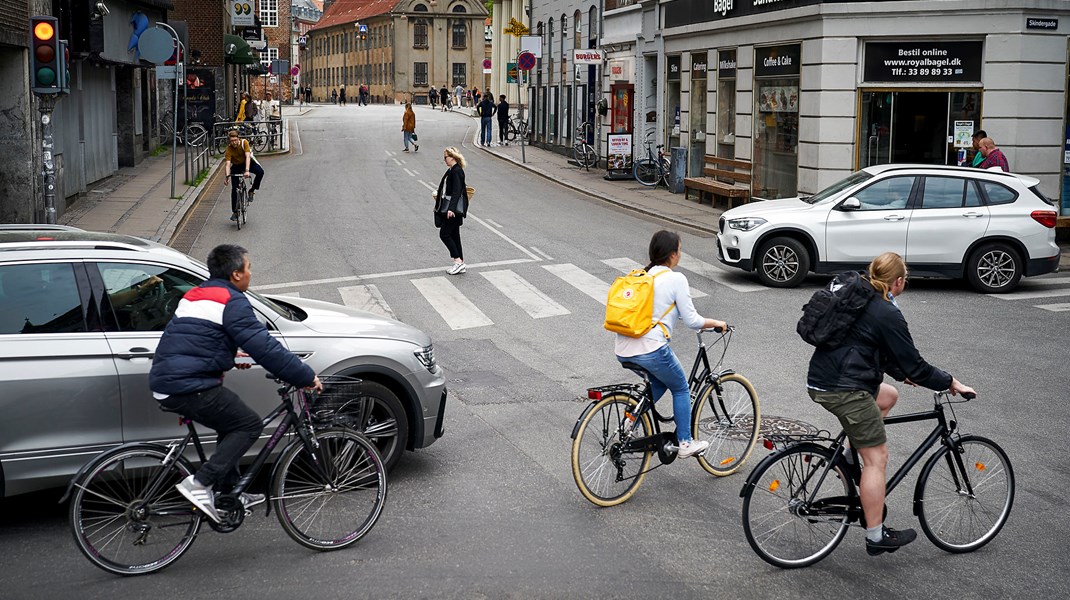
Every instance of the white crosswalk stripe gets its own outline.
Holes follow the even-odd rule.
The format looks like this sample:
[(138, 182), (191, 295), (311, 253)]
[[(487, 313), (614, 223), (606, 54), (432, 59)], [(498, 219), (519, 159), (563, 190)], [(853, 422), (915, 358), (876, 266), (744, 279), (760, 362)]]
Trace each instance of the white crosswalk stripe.
[[(618, 258), (614, 259), (605, 259), (601, 261), (608, 266), (624, 273), (627, 273), (635, 269), (640, 269), (646, 266), (628, 258)], [(692, 298), (699, 298), (706, 297), (707, 294), (693, 287), (690, 287), (690, 294)]]
[(729, 280), (725, 271), (711, 264), (681, 252), (681, 257), (678, 267), (682, 268), (709, 279), (717, 283), (739, 292), (751, 292), (765, 290), (769, 289), (765, 286), (757, 283), (734, 281)]
[(1061, 312), (1070, 311), (1070, 303), (1058, 303), (1054, 304), (1036, 305), (1035, 307), (1045, 310), (1055, 312)]
[(484, 271), (480, 274), (505, 295), (533, 318), (542, 318), (570, 314), (570, 311), (539, 290), (529, 282), (511, 270)]
[(369, 284), (337, 288), (343, 303), (348, 307), (366, 311), (392, 319), (398, 318), (387, 303), (375, 284)]
[(1070, 287), (1065, 289), (1042, 291), (1030, 291), (1012, 292), (1004, 294), (988, 294), (989, 296), (998, 298), (1002, 300), (1021, 300), (1047, 298), (1065, 296), (1070, 296)]
[(587, 272), (572, 264), (542, 265), (545, 269), (590, 297), (605, 305), (608, 295), (610, 285)]
[(271, 295), (286, 296), (301, 298), (302, 296), (300, 291), (283, 291), (285, 292), (274, 293)]
[(493, 325), (493, 322), (444, 276), (410, 280), (417, 289), (446, 322), (451, 329), (456, 330)]

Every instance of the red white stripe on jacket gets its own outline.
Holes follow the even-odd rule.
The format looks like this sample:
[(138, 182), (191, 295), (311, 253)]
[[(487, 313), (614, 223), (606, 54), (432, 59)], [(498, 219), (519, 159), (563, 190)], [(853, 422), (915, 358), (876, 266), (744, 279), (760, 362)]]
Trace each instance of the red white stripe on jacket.
[(187, 292), (180, 301), (174, 314), (174, 318), (193, 318), (205, 320), (219, 325), (223, 325), (223, 313), (227, 303), (231, 298), (231, 293), (229, 289), (224, 287), (197, 287)]

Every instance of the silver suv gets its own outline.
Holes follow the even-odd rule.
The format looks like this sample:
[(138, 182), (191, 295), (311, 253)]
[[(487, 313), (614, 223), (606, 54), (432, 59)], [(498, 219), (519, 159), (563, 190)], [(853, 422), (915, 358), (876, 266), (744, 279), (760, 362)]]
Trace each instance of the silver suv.
[[(165, 246), (133, 237), (84, 231), (58, 226), (0, 226), (0, 415), (0, 498), (61, 485), (95, 454), (125, 442), (179, 438), (184, 433), (173, 414), (161, 412), (147, 385), (154, 348), (183, 294), (209, 277), (206, 265)], [(334, 304), (307, 299), (265, 296), (251, 291), (247, 294), (258, 317), (281, 343), (303, 358), (319, 375), (350, 375), (364, 380), (363, 396), (350, 403), (346, 422), (365, 431), (377, 443), (388, 466), (395, 465), (404, 450), (426, 447), (442, 435), (446, 395), (445, 376), (435, 361), (430, 336), (408, 325)], [(226, 373), (226, 385), (264, 416), (277, 404), (276, 384), (258, 367)], [(162, 281), (147, 293), (133, 293), (137, 285), (154, 277)]]
[(906, 259), (913, 276), (965, 278), (981, 293), (1005, 293), (1015, 288), (1022, 276), (1040, 275), (1058, 270), (1060, 251), (1055, 241), (1056, 209), (1040, 191), (1036, 178), (997, 171), (925, 165), (879, 165), (860, 170), (813, 196), (751, 203), (726, 211), (719, 220), (718, 251), (722, 263), (757, 273), (761, 282), (773, 287), (795, 287), (811, 272), (827, 273), (865, 268), (872, 259), (885, 251), (895, 251)]

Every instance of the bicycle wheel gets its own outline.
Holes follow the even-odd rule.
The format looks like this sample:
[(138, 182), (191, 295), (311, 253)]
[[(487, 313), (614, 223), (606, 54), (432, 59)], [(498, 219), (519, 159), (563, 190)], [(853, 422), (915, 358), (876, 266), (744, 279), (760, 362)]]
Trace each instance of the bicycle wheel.
[(194, 472), (190, 464), (181, 458), (165, 470), (163, 462), (168, 453), (167, 448), (153, 445), (118, 448), (74, 482), (69, 515), (76, 546), (93, 564), (106, 571), (121, 575), (140, 575), (160, 570), (177, 560), (193, 543), (201, 523), (201, 514), (175, 489), (175, 485)]
[(387, 495), (387, 480), (385, 467), (375, 446), (364, 436), (350, 429), (334, 428), (314, 432), (320, 447), (311, 455), (300, 440), (288, 446), (281, 455), (272, 479), (273, 501), (280, 524), (289, 536), (305, 547), (323, 551), (344, 548), (356, 542), (370, 531), (381, 514)]
[(923, 533), (938, 547), (951, 553), (964, 553), (980, 549), (997, 535), (1008, 519), (1014, 499), (1015, 485), (1013, 470), (1006, 454), (995, 442), (980, 436), (962, 436), (953, 449), (943, 445), (927, 462), (918, 480), (919, 520)]
[(596, 159), (594, 150), (591, 146), (584, 143), (578, 143), (573, 147), (574, 157), (578, 165), (588, 170), (595, 165)]
[(252, 147), (255, 152), (263, 152), (267, 146), (267, 136), (258, 130), (252, 133), (249, 140)]
[(509, 142), (515, 141), (518, 135), (518, 131), (516, 126), (514, 123), (510, 122), (507, 127), (506, 132), (506, 140)]
[(202, 125), (198, 123), (192, 123), (185, 129), (185, 139), (187, 144), (191, 147), (199, 147), (205, 144), (208, 134), (207, 129)]
[(242, 227), (243, 214), (245, 199), (245, 193), (244, 186), (240, 186), (238, 192), (236, 210), (236, 217), (235, 221), (237, 229), (240, 231)]
[(669, 160), (665, 157), (661, 157), (659, 162), (661, 174), (660, 181), (667, 188), (669, 188), (669, 178), (671, 170), (671, 164)]
[(633, 177), (640, 183), (649, 187), (655, 186), (661, 178), (657, 163), (649, 159), (641, 159), (635, 162), (633, 169)]
[(758, 397), (751, 383), (741, 375), (732, 373), (719, 378), (720, 392), (715, 384), (709, 384), (700, 392), (692, 410), (692, 434), (695, 439), (709, 441), (710, 447), (697, 457), (700, 464), (707, 472), (717, 476), (725, 476), (736, 472), (748, 458), (756, 445), (760, 427), (760, 410)]
[(605, 507), (617, 505), (629, 499), (642, 483), (653, 453), (649, 451), (627, 455), (621, 453), (620, 446), (623, 440), (649, 436), (654, 432), (648, 412), (640, 417), (641, 427), (632, 434), (624, 434), (622, 430), (631, 423), (624, 414), (635, 408), (638, 403), (634, 398), (624, 394), (614, 394), (605, 397), (594, 405), (581, 420), (574, 436), (571, 454), (572, 472), (578, 488), (585, 498), (596, 505)]
[(766, 458), (748, 478), (743, 495), (742, 517), (745, 535), (752, 549), (766, 562), (781, 568), (797, 568), (812, 565), (831, 553), (845, 535), (850, 525), (846, 506), (858, 503), (854, 485), (840, 465), (836, 465), (827, 474), (820, 490), (814, 490), (832, 454), (830, 449), (810, 444), (794, 446)]

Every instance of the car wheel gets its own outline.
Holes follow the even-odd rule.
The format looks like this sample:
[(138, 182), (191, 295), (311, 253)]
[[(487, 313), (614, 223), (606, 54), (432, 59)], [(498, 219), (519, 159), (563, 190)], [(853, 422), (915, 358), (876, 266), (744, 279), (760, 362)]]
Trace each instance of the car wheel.
[(972, 286), (978, 291), (985, 293), (1008, 293), (1016, 287), (1022, 275), (1023, 269), (1022, 261), (1017, 252), (1008, 245), (1000, 243), (992, 243), (980, 247), (972, 253), (967, 265), (967, 276)]
[(784, 288), (797, 287), (809, 272), (810, 262), (810, 257), (804, 245), (795, 239), (784, 237), (777, 237), (763, 244), (757, 258), (755, 265), (759, 277), (763, 284), (771, 287)]
[(362, 381), (360, 395), (346, 400), (341, 406), (312, 412), (320, 425), (330, 427), (342, 426), (352, 428), (365, 434), (376, 446), (388, 471), (399, 461), (407, 445), (409, 432), (406, 411), (397, 396), (387, 387), (379, 383), (371, 381)]

